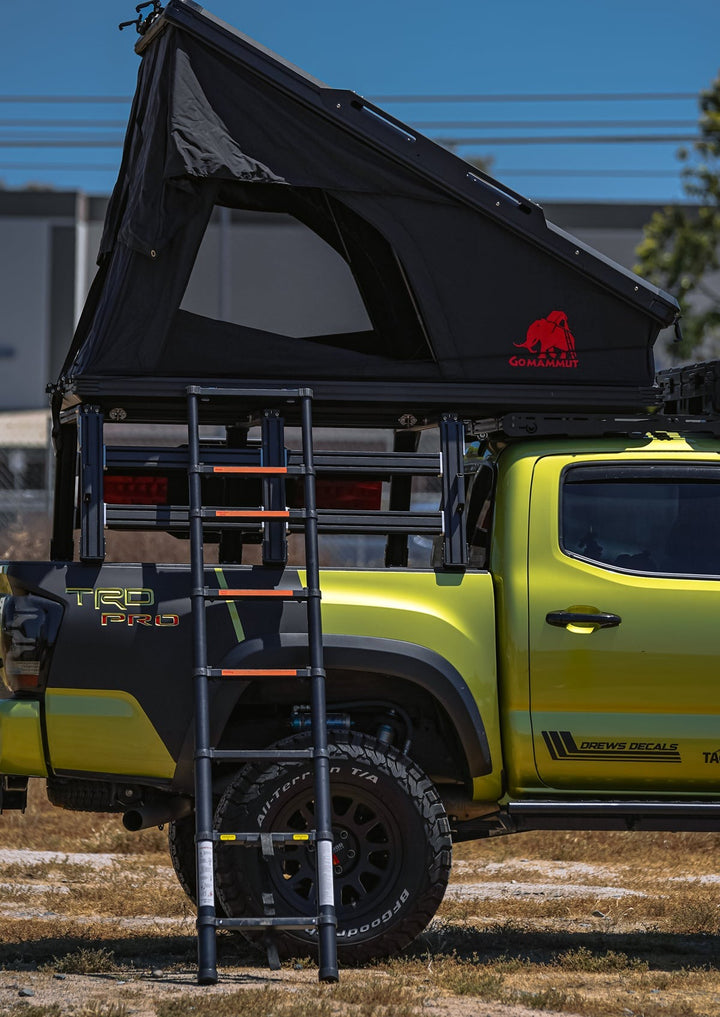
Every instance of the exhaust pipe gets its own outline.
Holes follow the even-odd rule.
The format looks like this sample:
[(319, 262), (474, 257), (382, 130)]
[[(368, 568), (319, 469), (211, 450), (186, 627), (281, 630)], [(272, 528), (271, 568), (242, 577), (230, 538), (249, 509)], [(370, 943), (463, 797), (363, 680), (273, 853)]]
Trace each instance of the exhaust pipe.
[(127, 830), (135, 832), (181, 818), (193, 812), (194, 800), (188, 797), (172, 796), (168, 795), (154, 799), (147, 804), (130, 809), (124, 812), (122, 822)]

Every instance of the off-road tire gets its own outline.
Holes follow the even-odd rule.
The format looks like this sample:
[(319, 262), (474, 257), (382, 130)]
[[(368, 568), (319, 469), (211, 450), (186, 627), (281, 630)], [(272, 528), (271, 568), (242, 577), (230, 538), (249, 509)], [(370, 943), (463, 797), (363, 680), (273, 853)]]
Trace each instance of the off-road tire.
[[(363, 735), (351, 735), (347, 741), (330, 743), (331, 786), (339, 960), (348, 965), (395, 954), (406, 946), (426, 927), (439, 906), (447, 884), (451, 860), (451, 837), (445, 809), (433, 784), (413, 762), (394, 749)], [(216, 856), (216, 892), (226, 914), (235, 917), (264, 914), (261, 895), (271, 891), (277, 916), (316, 914), (316, 885), (314, 851), (306, 846), (278, 847), (274, 857), (265, 863), (259, 850), (220, 843)], [(313, 765), (303, 761), (251, 767), (227, 788), (216, 811), (215, 824), (220, 831), (302, 832), (314, 826)], [(282, 956), (316, 954), (317, 940), (314, 932), (291, 930), (277, 933), (276, 944)], [(284, 749), (308, 745), (305, 735), (279, 743)]]
[(171, 821), (168, 825), (168, 844), (171, 860), (178, 880), (185, 894), (197, 905), (197, 889), (195, 843), (195, 813)]
[[(172, 820), (168, 825), (168, 844), (170, 856), (176, 876), (183, 890), (195, 906), (197, 906), (197, 886), (195, 840), (195, 814), (191, 813), (176, 820)], [(225, 914), (216, 894), (215, 899), (216, 914), (221, 916)]]

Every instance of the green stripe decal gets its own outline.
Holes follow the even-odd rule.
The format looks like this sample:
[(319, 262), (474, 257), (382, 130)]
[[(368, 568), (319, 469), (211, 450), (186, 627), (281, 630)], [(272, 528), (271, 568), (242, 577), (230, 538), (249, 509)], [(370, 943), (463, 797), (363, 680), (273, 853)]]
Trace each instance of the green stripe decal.
[[(246, 638), (244, 631), (238, 612), (236, 603), (228, 599), (227, 604), (236, 637), (238, 643), (243, 642)], [(228, 589), (228, 583), (221, 568), (214, 569), (217, 579), (219, 589)]]

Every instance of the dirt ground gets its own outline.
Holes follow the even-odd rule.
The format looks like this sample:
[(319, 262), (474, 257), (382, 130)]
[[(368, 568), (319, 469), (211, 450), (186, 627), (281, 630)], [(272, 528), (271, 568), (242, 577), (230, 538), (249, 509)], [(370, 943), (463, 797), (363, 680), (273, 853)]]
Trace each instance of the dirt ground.
[(421, 1014), (448, 1017), (509, 1017), (552, 1012), (603, 1017), (713, 1017), (720, 1012), (720, 873), (717, 865), (720, 836), (708, 834), (530, 834), (456, 847), (451, 885), (436, 919), (405, 956), (342, 972), (339, 986), (318, 985), (315, 965), (308, 960), (286, 962), (280, 971), (269, 971), (264, 957), (231, 933), (218, 936), (220, 983), (209, 988), (195, 985), (194, 915), (172, 872), (161, 830), (129, 834), (115, 817), (76, 814), (49, 808), (41, 781), (34, 781), (27, 814), (5, 813), (0, 821), (0, 1013), (21, 1017), (193, 1017), (299, 1017), (311, 1012), (317, 1017), (410, 1017)]

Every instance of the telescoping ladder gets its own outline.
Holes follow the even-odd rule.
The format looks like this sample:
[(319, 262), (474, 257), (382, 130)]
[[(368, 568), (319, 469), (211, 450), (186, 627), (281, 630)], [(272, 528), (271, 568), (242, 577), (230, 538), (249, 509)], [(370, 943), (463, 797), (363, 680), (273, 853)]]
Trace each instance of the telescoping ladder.
[[(308, 389), (254, 389), (192, 386), (188, 387), (188, 465), (195, 703), (195, 797), (196, 819), (198, 983), (216, 983), (216, 928), (266, 930), (295, 928), (318, 930), (319, 980), (337, 981), (337, 927), (333, 888), (331, 806), (322, 639), (315, 478), (312, 431), (312, 392)], [(213, 828), (212, 761), (243, 763), (251, 760), (288, 761), (308, 758), (314, 760), (315, 830), (309, 833), (316, 845), (317, 914), (304, 916), (275, 916), (271, 901), (266, 916), (235, 918), (217, 917), (215, 908), (214, 851), (220, 836)], [(291, 514), (304, 522), (307, 587), (300, 595), (307, 603), (308, 667), (297, 671), (222, 669), (209, 666), (206, 626), (206, 605), (220, 597), (219, 591), (206, 587), (202, 528), (210, 521), (216, 529), (223, 521), (262, 520), (264, 532), (263, 562), (280, 561), (286, 523)], [(312, 747), (308, 749), (256, 750), (237, 749), (221, 750), (210, 745), (209, 682), (238, 678), (269, 679), (290, 674), (311, 680)], [(285, 504), (283, 476), (287, 474), (283, 421), (275, 414), (264, 414), (260, 461), (257, 466), (208, 465), (202, 462), (199, 429), (199, 404), (217, 398), (288, 403), (288, 399), (301, 403), (302, 459), (300, 470), (304, 478), (304, 508), (289, 510)], [(210, 508), (203, 506), (201, 477), (208, 473), (243, 474), (262, 478), (265, 504), (259, 508)], [(222, 599), (271, 596), (297, 598), (297, 590), (222, 590)], [(233, 843), (244, 849), (267, 848), (257, 831), (233, 831)], [(293, 832), (272, 831), (273, 847), (293, 842)], [(275, 955), (271, 944), (267, 952), (272, 964)]]

